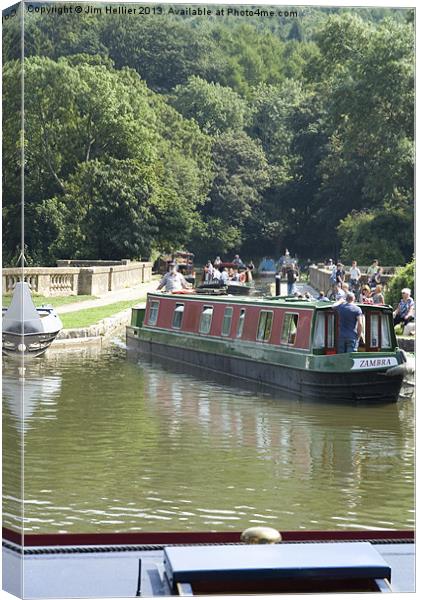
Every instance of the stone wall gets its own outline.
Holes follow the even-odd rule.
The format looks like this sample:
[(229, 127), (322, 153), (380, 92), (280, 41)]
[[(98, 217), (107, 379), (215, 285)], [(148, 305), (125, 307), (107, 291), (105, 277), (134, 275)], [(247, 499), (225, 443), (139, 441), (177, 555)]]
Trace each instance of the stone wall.
[[(44, 268), (32, 267), (24, 269), (24, 280), (30, 284), (32, 291), (47, 296), (57, 296), (78, 295), (80, 269), (74, 268), (60, 268), (52, 267)], [(17, 282), (22, 280), (22, 270), (19, 268), (6, 268), (2, 270), (2, 290), (3, 294), (12, 292)]]
[[(59, 261), (58, 267), (29, 267), (24, 270), (24, 280), (29, 283), (33, 292), (49, 297), (54, 296), (87, 295), (99, 296), (108, 292), (136, 286), (150, 281), (152, 277), (152, 262), (133, 262), (128, 261), (109, 261), (110, 264), (103, 264), (108, 261)], [(12, 292), (16, 283), (22, 279), (22, 270), (18, 268), (5, 268), (2, 272), (2, 288), (3, 294)], [(91, 263), (85, 266), (69, 266), (68, 263), (83, 263)], [(97, 266), (91, 265), (95, 262)]]

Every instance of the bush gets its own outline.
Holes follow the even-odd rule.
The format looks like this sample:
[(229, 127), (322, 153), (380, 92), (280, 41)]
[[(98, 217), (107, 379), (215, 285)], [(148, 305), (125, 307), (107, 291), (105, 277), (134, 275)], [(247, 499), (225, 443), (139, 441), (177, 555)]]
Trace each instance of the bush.
[(402, 210), (391, 210), (353, 212), (347, 215), (340, 223), (337, 229), (341, 243), (341, 257), (343, 261), (357, 260), (361, 264), (370, 264), (375, 257), (384, 265), (402, 265), (409, 259), (413, 251), (413, 222), (411, 214)]
[(413, 259), (410, 263), (398, 269), (389, 284), (385, 296), (386, 302), (394, 307), (398, 304), (401, 297), (401, 290), (405, 287), (411, 288), (413, 298), (414, 296), (415, 259)]

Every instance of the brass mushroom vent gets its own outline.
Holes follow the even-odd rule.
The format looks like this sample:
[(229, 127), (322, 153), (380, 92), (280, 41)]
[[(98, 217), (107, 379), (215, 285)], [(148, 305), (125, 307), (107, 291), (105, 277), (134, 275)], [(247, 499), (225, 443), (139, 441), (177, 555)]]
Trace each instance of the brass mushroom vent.
[(279, 542), (283, 539), (279, 531), (275, 529), (268, 527), (258, 526), (249, 528), (243, 531), (241, 535), (241, 542), (248, 544), (274, 544)]

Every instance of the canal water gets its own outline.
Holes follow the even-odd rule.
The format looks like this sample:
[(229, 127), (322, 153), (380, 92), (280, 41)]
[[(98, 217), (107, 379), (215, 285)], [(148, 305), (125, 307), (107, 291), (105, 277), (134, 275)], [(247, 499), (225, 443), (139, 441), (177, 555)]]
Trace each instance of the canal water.
[[(23, 377), (13, 362), (3, 360), (4, 527), (19, 528), (20, 463), (18, 449), (24, 444), (24, 515), (26, 532), (82, 532), (238, 530), (257, 524), (292, 530), (397, 529), (414, 528), (414, 401), (411, 387), (402, 390), (405, 396), (397, 404), (380, 406), (349, 406), (317, 404), (240, 386), (214, 375), (211, 379), (156, 363), (128, 359), (122, 336), (103, 349), (51, 350), (45, 356), (28, 363)], [(18, 399), (24, 385), (25, 395), (23, 411)]]

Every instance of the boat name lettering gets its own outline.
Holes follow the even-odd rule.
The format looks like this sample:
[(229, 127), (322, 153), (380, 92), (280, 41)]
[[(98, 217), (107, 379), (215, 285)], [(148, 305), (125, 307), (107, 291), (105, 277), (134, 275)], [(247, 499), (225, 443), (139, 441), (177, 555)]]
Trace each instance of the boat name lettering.
[(352, 369), (362, 369), (384, 367), (389, 367), (398, 365), (396, 357), (381, 357), (377, 358), (369, 358), (353, 359), (353, 365)]

